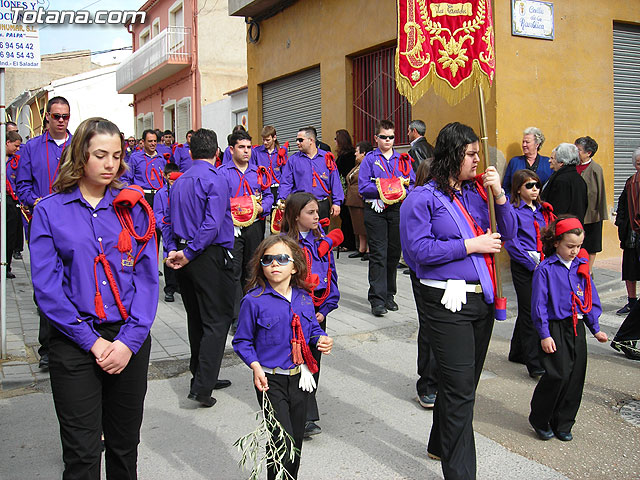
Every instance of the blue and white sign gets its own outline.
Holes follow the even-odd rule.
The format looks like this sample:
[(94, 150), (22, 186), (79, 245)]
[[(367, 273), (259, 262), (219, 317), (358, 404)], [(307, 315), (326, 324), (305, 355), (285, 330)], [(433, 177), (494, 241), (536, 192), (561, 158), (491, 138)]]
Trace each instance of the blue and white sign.
[(0, 68), (40, 68), (41, 64), (39, 32), (37, 25), (25, 25), (18, 22), (14, 23), (15, 7), (16, 3), (28, 5), (27, 2), (12, 2), (0, 0)]
[(550, 40), (554, 40), (554, 16), (553, 3), (534, 0), (511, 0), (512, 14), (512, 35), (538, 38)]

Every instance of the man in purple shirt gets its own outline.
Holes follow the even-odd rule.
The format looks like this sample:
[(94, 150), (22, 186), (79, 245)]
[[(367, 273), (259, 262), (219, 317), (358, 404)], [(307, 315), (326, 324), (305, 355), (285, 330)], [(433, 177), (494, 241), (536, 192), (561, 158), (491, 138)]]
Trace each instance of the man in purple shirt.
[(344, 200), (344, 193), (335, 161), (326, 157), (328, 152), (317, 149), (315, 129), (311, 127), (306, 127), (299, 130), (296, 139), (299, 151), (291, 156), (282, 170), (282, 177), (278, 193), (279, 201), (284, 202), (289, 194), (301, 191), (311, 193), (318, 199), (319, 213), (320, 219), (339, 216), (341, 205)]
[(233, 314), (233, 295), (228, 295), (235, 287), (233, 272), (233, 259), (230, 251), (234, 245), (234, 232), (230, 206), (228, 181), (214, 167), (218, 144), (215, 132), (201, 128), (192, 135), (190, 148), (194, 159), (193, 166), (174, 183), (169, 194), (169, 209), (162, 227), (163, 238), (168, 252), (167, 265), (177, 270), (177, 276), (187, 316), (189, 340), (191, 352), (190, 369), (193, 376), (188, 397), (206, 407), (212, 407), (217, 401), (211, 395), (213, 389), (228, 387), (232, 382), (218, 378), (226, 340)]
[(236, 285), (234, 312), (234, 322), (237, 318), (245, 284), (249, 274), (248, 269), (249, 262), (258, 246), (264, 237), (265, 226), (264, 222), (265, 212), (269, 213), (274, 200), (270, 188), (266, 185), (264, 190), (259, 182), (259, 177), (256, 165), (250, 162), (252, 151), (251, 138), (248, 133), (243, 130), (232, 134), (229, 139), (232, 157), (230, 163), (221, 165), (218, 170), (228, 181), (230, 198), (253, 196), (262, 203), (257, 204), (257, 217), (250, 225), (238, 225), (242, 222), (238, 219), (234, 219), (234, 247), (232, 252)]
[(164, 184), (163, 170), (167, 161), (157, 150), (157, 134), (154, 130), (148, 129), (142, 133), (143, 146), (143, 150), (134, 152), (129, 159), (129, 171), (123, 175), (122, 179), (132, 185), (137, 185), (143, 188), (147, 202), (152, 206), (154, 197), (156, 191), (161, 189)]
[[(32, 212), (36, 204), (44, 197), (52, 193), (52, 186), (58, 174), (60, 162), (64, 148), (69, 145), (72, 137), (71, 133), (67, 130), (70, 116), (70, 107), (68, 101), (63, 97), (58, 96), (50, 99), (47, 104), (45, 119), (48, 121), (48, 129), (41, 135), (33, 138), (22, 147), (16, 182), (17, 194), (21, 203)], [(40, 322), (38, 339), (41, 346), (38, 351), (40, 358), (40, 368), (48, 368), (48, 350), (49, 322), (39, 310)], [(27, 240), (29, 243), (29, 237), (27, 233)]]
[(181, 172), (185, 172), (191, 167), (193, 162), (190, 151), (190, 139), (194, 132), (191, 130), (189, 130), (186, 135), (186, 143), (182, 144), (176, 144), (173, 149), (173, 153), (174, 161), (179, 167)]

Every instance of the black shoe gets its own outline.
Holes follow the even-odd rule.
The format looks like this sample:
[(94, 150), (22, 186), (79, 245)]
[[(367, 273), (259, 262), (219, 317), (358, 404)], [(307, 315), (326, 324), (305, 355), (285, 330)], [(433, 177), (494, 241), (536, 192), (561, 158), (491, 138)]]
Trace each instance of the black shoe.
[(388, 299), (385, 305), (385, 306), (388, 311), (398, 311), (399, 308), (397, 304), (393, 299)]
[(544, 375), (545, 371), (544, 369), (536, 369), (529, 371), (529, 376), (532, 378), (537, 379)]
[(164, 298), (165, 302), (173, 302), (175, 301), (174, 294), (172, 293), (166, 293)]
[(11, 273), (13, 272), (8, 271), (7, 273), (6, 271), (6, 278), (9, 279), (14, 279), (16, 278), (15, 274)]
[(13, 255), (13, 259), (18, 260), (22, 260), (23, 258), (22, 253), (20, 252), (14, 252)]
[(625, 305), (620, 309), (616, 311), (616, 314), (619, 315), (624, 316), (631, 312), (631, 308), (628, 302), (626, 305)]
[(305, 425), (304, 438), (308, 438), (314, 435), (318, 435), (322, 432), (321, 427), (314, 422), (308, 421)]
[(558, 440), (560, 440), (566, 442), (571, 441), (573, 438), (571, 432), (564, 432), (556, 431), (554, 430), (553, 432)]
[(223, 379), (219, 379), (221, 380), (218, 380), (214, 387), (214, 389), (220, 390), (228, 387), (231, 386), (232, 382), (229, 380)]
[(383, 305), (376, 305), (371, 307), (372, 314), (375, 316), (380, 317), (389, 312), (388, 311)]
[(408, 269), (405, 269), (402, 273), (405, 275), (410, 275), (410, 269), (406, 268)]
[(210, 396), (201, 395), (197, 395), (193, 393), (189, 393), (187, 397), (188, 399), (192, 400), (201, 404), (201, 406), (208, 408), (214, 406), (217, 401), (216, 399)]
[(424, 408), (430, 409), (434, 408), (435, 403), (436, 399), (436, 394), (427, 394), (423, 395), (419, 395), (418, 398), (419, 404)]
[(348, 255), (348, 258), (359, 258), (364, 256), (365, 252), (355, 251), (357, 252), (352, 253)]
[(397, 266), (398, 269), (404, 269), (409, 267), (404, 263), (402, 262), (399, 262)]
[(49, 360), (48, 353), (41, 355), (41, 357), (39, 363), (39, 368), (45, 370), (49, 368)]
[(539, 439), (544, 440), (544, 441), (549, 440), (554, 437), (554, 432), (549, 428), (545, 429), (547, 430), (536, 428), (531, 421), (530, 419), (529, 421), (530, 425), (531, 425)]
[(365, 254), (361, 257), (361, 261), (369, 261), (369, 253), (363, 253)]

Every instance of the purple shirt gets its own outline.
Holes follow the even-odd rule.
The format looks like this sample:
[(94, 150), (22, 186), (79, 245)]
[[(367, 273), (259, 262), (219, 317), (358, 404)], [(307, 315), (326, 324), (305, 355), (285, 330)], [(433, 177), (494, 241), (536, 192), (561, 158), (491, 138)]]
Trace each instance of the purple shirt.
[[(119, 191), (107, 189), (104, 197), (94, 210), (82, 196), (78, 187), (68, 193), (59, 193), (48, 196), (38, 203), (32, 220), (30, 240), (32, 281), (38, 306), (55, 327), (85, 351), (89, 351), (100, 335), (95, 331), (95, 325), (100, 322), (95, 310), (96, 283), (94, 273), (94, 258), (101, 253), (100, 243), (110, 265), (124, 306), (130, 315), (115, 338), (121, 341), (136, 353), (148, 335), (156, 313), (159, 291), (157, 267), (158, 261), (155, 242), (151, 239), (144, 247), (132, 238), (132, 251), (130, 256), (119, 252), (116, 247), (122, 227), (111, 204)], [(102, 265), (96, 267), (99, 288), (107, 317), (103, 322), (118, 322), (122, 320)], [(136, 232), (145, 232), (148, 226), (149, 219), (141, 207), (137, 206), (132, 210), (132, 218)], [(138, 257), (134, 269), (132, 259)]]
[[(319, 306), (318, 311), (326, 317), (330, 312), (338, 308), (338, 304), (340, 297), (340, 293), (338, 287), (338, 280), (333, 251), (323, 257), (319, 257), (318, 252), (318, 247), (323, 238), (316, 238), (312, 231), (309, 231), (305, 239), (301, 233), (299, 236), (299, 244), (301, 248), (306, 249), (310, 253), (312, 266), (311, 273), (318, 275), (319, 283), (315, 290), (325, 289), (329, 283), (330, 287), (329, 294), (323, 303)], [(329, 266), (331, 269), (331, 277), (328, 279), (328, 272)], [(318, 228), (322, 231), (321, 227)]]
[[(229, 187), (229, 197), (233, 197), (247, 195), (255, 195), (262, 199), (261, 204), (263, 208), (263, 212), (259, 217), (263, 218), (269, 214), (273, 204), (273, 196), (269, 187), (263, 190), (259, 186), (258, 181), (257, 166), (250, 163), (244, 173), (244, 174), (238, 169), (232, 160), (231, 164), (221, 165), (218, 170), (227, 180)], [(241, 187), (241, 180), (246, 180), (250, 190), (245, 187)]]
[(69, 146), (72, 138), (71, 134), (67, 132), (68, 137), (65, 143), (58, 145), (47, 132), (28, 141), (20, 150), (21, 157), (17, 177), (17, 194), (22, 204), (32, 208), (36, 200), (52, 193), (52, 186), (58, 174), (60, 160), (64, 147)]
[(320, 337), (327, 335), (317, 322), (313, 304), (308, 293), (301, 289), (292, 286), (292, 297), (291, 302), (278, 293), (267, 283), (264, 291), (259, 287), (252, 289), (243, 297), (238, 317), (238, 327), (232, 342), (234, 350), (239, 357), (248, 365), (256, 361), (266, 368), (275, 368), (290, 369), (295, 367), (291, 357), (292, 321), (294, 311), (299, 316), (305, 340), (308, 344), (315, 345)]
[[(276, 186), (280, 183), (284, 166), (278, 166), (278, 147), (270, 154), (263, 144), (252, 149), (252, 156), (255, 160), (258, 166), (264, 166), (272, 177), (272, 186)], [(287, 156), (285, 153), (285, 165), (287, 160)]]
[(6, 160), (6, 178), (13, 192), (17, 195), (16, 184), (17, 174), (21, 158), (20, 153), (16, 155), (8, 156)]
[(534, 220), (538, 222), (540, 231), (547, 225), (540, 206), (536, 204), (535, 213), (525, 202), (521, 200), (520, 205), (514, 208), (517, 221), (517, 234), (513, 239), (506, 241), (504, 245), (512, 260), (513, 260), (532, 271), (536, 268), (536, 263), (527, 253), (527, 251), (537, 251), (537, 237), (534, 224)]
[(164, 222), (161, 226), (163, 238), (168, 251), (176, 250), (176, 243), (178, 239), (187, 239), (187, 247), (182, 250), (187, 259), (191, 261), (203, 252), (210, 245), (216, 244), (230, 250), (234, 248), (234, 232), (229, 199), (229, 188), (226, 178), (217, 172), (216, 168), (205, 160), (195, 160), (192, 167), (175, 181), (169, 192), (169, 208)]
[(185, 172), (193, 165), (193, 160), (191, 156), (189, 144), (178, 144), (175, 149), (173, 153), (174, 158), (174, 162), (179, 166), (181, 172)]
[(167, 162), (163, 156), (157, 151), (151, 156), (142, 151), (137, 151), (132, 154), (129, 159), (129, 171), (123, 176), (123, 180), (127, 182), (131, 185), (137, 185), (146, 190), (160, 190), (164, 184), (164, 179), (163, 174), (164, 168)]
[[(360, 195), (366, 200), (371, 198), (371, 200), (380, 198), (375, 179), (378, 178), (406, 177), (398, 168), (400, 155), (394, 150), (388, 161), (377, 147), (376, 149), (366, 154), (361, 163), (359, 174), (358, 186)], [(415, 184), (415, 175), (412, 166), (409, 173), (410, 185)]]
[[(337, 168), (330, 170), (327, 166), (325, 158), (326, 152), (318, 149), (318, 153), (312, 158), (302, 152), (298, 152), (291, 156), (282, 170), (282, 176), (278, 193), (279, 198), (285, 200), (289, 194), (302, 191), (310, 193), (320, 200), (331, 197), (332, 203), (336, 205), (341, 205), (344, 199), (344, 193)], [(315, 172), (321, 179), (322, 183), (312, 174)], [(329, 193), (323, 189), (322, 184), (331, 192)]]
[(158, 143), (156, 149), (156, 150), (159, 154), (163, 156), (166, 162), (174, 162), (173, 153), (172, 148), (167, 146), (166, 145), (162, 143)]
[[(483, 257), (483, 254), (467, 254), (463, 236), (457, 224), (441, 200), (434, 195), (435, 184), (432, 180), (427, 185), (418, 187), (408, 194), (400, 209), (400, 234), (403, 253), (408, 266), (414, 271), (419, 279), (428, 279), (445, 281), (449, 279), (461, 279), (475, 284), (480, 280), (471, 258), (472, 255)], [(459, 197), (471, 216), (485, 232), (490, 226), (487, 204), (477, 191), (473, 182), (464, 182)], [(503, 240), (514, 238), (516, 231), (516, 218), (510, 203), (495, 205), (496, 211), (497, 226)], [(458, 209), (457, 205), (446, 194), (443, 199), (451, 204), (453, 208)]]
[[(168, 201), (169, 187), (167, 182), (163, 187), (155, 193), (153, 207), (154, 216), (156, 220), (156, 228), (160, 230), (165, 222), (165, 217), (168, 213)], [(163, 248), (163, 258), (167, 258), (168, 254), (168, 250), (165, 248)], [(164, 243), (166, 244), (166, 240)]]
[[(572, 317), (572, 291), (579, 297), (583, 301), (586, 282), (585, 278), (577, 274), (578, 264), (587, 263), (588, 260), (576, 257), (568, 270), (556, 253), (541, 262), (534, 272), (532, 283), (532, 295), (531, 318), (541, 340), (550, 337), (549, 321), (566, 319)], [(590, 312), (583, 315), (583, 320), (593, 334), (599, 333), (600, 329), (598, 320), (602, 312), (600, 300), (594, 282), (590, 278), (592, 295), (592, 308)], [(582, 313), (578, 307), (578, 314)]]

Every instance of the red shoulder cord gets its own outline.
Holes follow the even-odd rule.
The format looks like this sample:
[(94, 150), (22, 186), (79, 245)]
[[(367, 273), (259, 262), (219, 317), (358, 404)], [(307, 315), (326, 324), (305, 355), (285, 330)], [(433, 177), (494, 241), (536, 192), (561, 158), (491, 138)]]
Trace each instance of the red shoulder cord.
[[(313, 163), (311, 161), (312, 172), (312, 176), (313, 180), (312, 183), (312, 187), (317, 187), (318, 181), (321, 187), (327, 195), (331, 195), (331, 190), (327, 188), (324, 182), (320, 176), (313, 167)], [(326, 166), (330, 172), (337, 168), (334, 158), (333, 154), (330, 152), (325, 152), (325, 158)]]
[[(550, 203), (545, 202), (541, 202), (540, 207), (547, 226), (548, 224), (556, 218), (553, 212), (553, 208)], [(543, 251), (541, 237), (541, 230), (538, 222), (534, 219), (534, 226), (536, 233), (536, 249), (540, 256), (541, 262), (545, 257)]]
[(235, 194), (234, 198), (239, 196), (241, 189), (245, 195), (253, 195), (253, 192), (248, 182), (245, 178), (245, 175), (240, 173), (237, 169), (234, 169), (238, 175), (240, 180), (239, 183), (238, 188)]
[[(578, 308), (584, 315), (590, 312), (592, 308), (592, 295), (591, 280), (589, 272), (588, 263), (583, 263), (578, 266), (578, 275), (583, 277), (585, 281), (584, 302), (577, 296), (572, 289), (572, 316), (574, 332), (574, 335), (577, 336)], [(585, 249), (581, 249), (577, 257), (588, 258), (588, 255)]]
[(318, 372), (318, 366), (316, 360), (314, 359), (308, 344), (305, 340), (301, 325), (299, 316), (295, 313), (293, 313), (292, 324), (292, 338), (291, 342), (292, 346), (292, 359), (294, 364), (299, 365), (306, 363), (311, 373), (314, 374)]
[(122, 319), (126, 321), (129, 316), (127, 311), (122, 303), (118, 288), (109, 263), (103, 251), (102, 242), (100, 242), (101, 253), (94, 258), (94, 275), (96, 287), (96, 293), (94, 298), (95, 310), (100, 321), (104, 321), (107, 317), (103, 305), (103, 299), (99, 289), (97, 270), (98, 263), (102, 264), (108, 282), (115, 300)]
[(19, 163), (20, 155), (14, 155), (8, 162), (9, 166), (14, 170), (16, 170), (18, 167)]
[(278, 149), (277, 166), (282, 167), (287, 164), (287, 152), (289, 147), (289, 143), (287, 140), (283, 146)]
[[(148, 183), (152, 189), (160, 190), (164, 185), (163, 176), (159, 174), (156, 168), (153, 164), (153, 160), (155, 156), (148, 160), (145, 153), (145, 176)], [(158, 187), (154, 186), (152, 180), (156, 180)], [(151, 173), (149, 173), (149, 165), (151, 165)], [(157, 156), (160, 157), (160, 155)]]
[[(327, 276), (326, 287), (324, 292), (321, 297), (317, 297), (312, 291), (310, 294), (313, 304), (317, 307), (323, 304), (328, 297), (330, 293), (331, 277), (332, 272), (331, 268), (330, 257), (329, 256), (332, 249), (329, 249), (327, 256), (328, 261)], [(306, 246), (302, 248), (306, 258), (307, 270), (308, 274), (307, 275), (306, 281), (313, 284), (314, 282), (311, 281), (312, 273), (312, 257), (310, 252)]]
[[(47, 130), (45, 137), (45, 142), (46, 158), (48, 175), (49, 185), (49, 194), (53, 193), (52, 186), (55, 181), (57, 177), (58, 170), (60, 165), (60, 161), (58, 161), (57, 165), (55, 170), (53, 179), (51, 179), (49, 160), (49, 152), (48, 141), (49, 131)], [(66, 134), (65, 140), (62, 146), (61, 152), (64, 152), (69, 136), (70, 135)]]
[[(9, 180), (8, 178), (6, 181), (6, 188), (7, 192), (11, 197), (16, 202), (20, 203), (18, 198), (13, 189)], [(7, 163), (13, 170), (17, 169), (20, 156), (21, 155), (14, 155)]]
[(413, 160), (408, 153), (402, 153), (398, 161), (398, 169), (405, 177), (409, 176), (412, 168), (411, 163), (415, 160)]
[(263, 166), (259, 166), (257, 169), (257, 181), (262, 191), (269, 189), (272, 183), (272, 179), (270, 174), (268, 170)]

